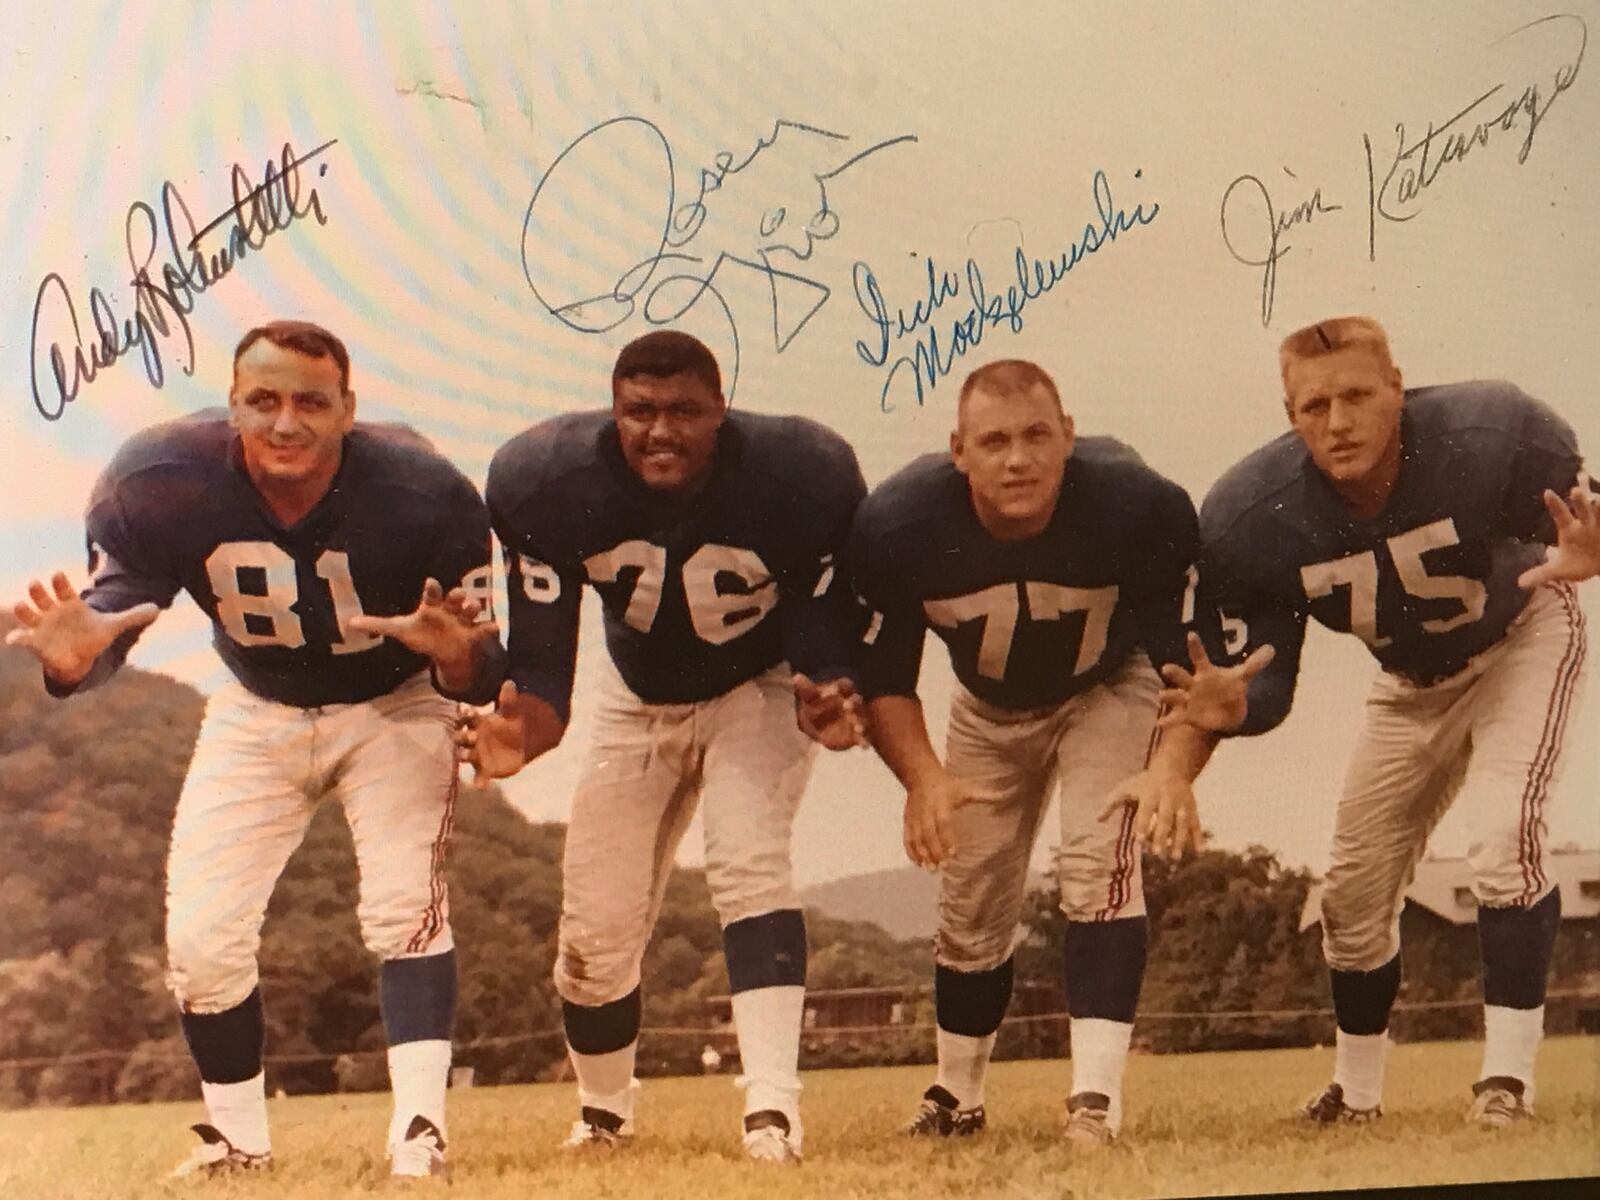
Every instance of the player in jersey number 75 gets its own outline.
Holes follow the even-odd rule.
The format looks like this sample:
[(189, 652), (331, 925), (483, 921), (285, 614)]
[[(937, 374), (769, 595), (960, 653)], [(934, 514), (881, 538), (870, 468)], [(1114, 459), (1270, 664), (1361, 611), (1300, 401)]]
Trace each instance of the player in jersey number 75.
[(450, 741), (457, 698), (486, 702), (504, 673), (504, 655), (489, 617), (490, 552), (487, 510), (470, 482), (408, 429), (356, 423), (347, 352), (337, 337), (314, 324), (284, 321), (251, 329), (237, 345), (227, 414), (210, 410), (142, 432), (121, 448), (95, 487), (86, 515), (93, 578), (81, 596), (63, 573), (31, 585), (7, 640), (36, 654), (53, 695), (91, 688), (116, 670), (141, 632), (184, 589), (212, 621), (214, 646), (234, 678), (210, 697), (174, 820), (167, 881), (168, 980), (181, 1006), (181, 1026), (200, 1073), (208, 1120), (194, 1127), (201, 1140), (179, 1174), (259, 1168), (271, 1161), (262, 1065), (263, 1018), (255, 958), (271, 889), (322, 797), (336, 796), (345, 807), (360, 867), (362, 936), (381, 961), (380, 990), (395, 1104), (388, 1141), (392, 1173), (401, 1178), (442, 1174), (455, 969), (442, 864), (458, 775)]
[(1361, 638), (1380, 665), (1345, 781), (1322, 899), (1322, 927), (1338, 1027), (1333, 1081), (1304, 1111), (1315, 1122), (1368, 1121), (1379, 1115), (1388, 1022), (1400, 982), (1399, 917), (1414, 869), (1439, 818), (1453, 804), (1473, 832), (1468, 853), (1478, 910), (1486, 1039), (1469, 1118), (1493, 1128), (1531, 1115), (1547, 975), (1560, 912), (1560, 895), (1546, 868), (1547, 804), (1562, 767), (1564, 733), (1584, 673), (1585, 632), (1572, 585), (1600, 572), (1596, 506), (1572, 431), (1560, 417), (1507, 382), (1475, 382), (1405, 389), (1382, 327), (1367, 317), (1345, 317), (1310, 325), (1284, 339), (1279, 357), (1291, 430), (1241, 461), (1214, 486), (1201, 511), (1206, 576), (1228, 618), (1252, 647), (1273, 646), (1277, 660), (1252, 683), (1243, 733), (1260, 733), (1280, 723), (1291, 705), (1306, 619)]
[(832, 432), (804, 419), (727, 411), (715, 357), (686, 334), (659, 330), (624, 347), (613, 368), (611, 409), (556, 417), (518, 436), (496, 453), (486, 495), (507, 558), (511, 671), (495, 713), (472, 719), (460, 734), (462, 753), (485, 776), (509, 775), (556, 744), (566, 728), (577, 648), (579, 597), (585, 583), (600, 593), (609, 655), (591, 743), (568, 823), (556, 978), (579, 1095), (579, 1118), (567, 1143), (572, 1147), (619, 1146), (633, 1132), (633, 1074), (641, 1009), (640, 963), (682, 833), (698, 803), (704, 806), (707, 879), (723, 932), (745, 1093), (744, 1148), (756, 1160), (798, 1162), (802, 1144), (797, 1066), (806, 958), (805, 930), (791, 874), (790, 829), (810, 771), (812, 740), (843, 749), (861, 738), (860, 706), (848, 673), (858, 614), (834, 561), (864, 487), (852, 450)]

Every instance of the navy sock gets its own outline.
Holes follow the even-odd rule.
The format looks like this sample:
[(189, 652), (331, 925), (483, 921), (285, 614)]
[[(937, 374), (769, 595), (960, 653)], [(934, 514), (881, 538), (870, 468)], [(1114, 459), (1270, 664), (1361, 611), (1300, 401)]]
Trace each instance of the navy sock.
[(1384, 1032), (1387, 1028), (1391, 1011), (1401, 983), (1401, 957), (1396, 953), (1387, 963), (1370, 971), (1347, 971), (1330, 968), (1332, 996), (1338, 1028), (1348, 1034), (1365, 1036)]
[(1102, 922), (1068, 922), (1064, 939), (1064, 976), (1069, 1012), (1072, 1017), (1102, 1019), (1126, 1023), (1133, 1023), (1147, 958), (1148, 920), (1142, 916)]
[(946, 1032), (973, 1037), (986, 1037), (998, 1029), (1013, 995), (1014, 960), (1010, 959), (987, 971), (962, 972), (938, 963), (935, 973), (935, 996), (937, 1025)]
[(624, 1048), (637, 1040), (641, 1023), (642, 1007), (642, 993), (638, 986), (621, 999), (596, 1006), (584, 1006), (563, 1000), (563, 1017), (566, 1039), (570, 1047), (579, 1054), (594, 1055), (610, 1053)]
[(1479, 907), (1478, 929), (1483, 972), (1484, 1002), (1489, 1005), (1525, 1010), (1537, 1008), (1544, 1003), (1549, 969), (1561, 912), (1559, 890), (1555, 889), (1531, 907)]
[(804, 985), (807, 965), (807, 946), (803, 914), (797, 908), (769, 912), (730, 923), (722, 931), (731, 992), (735, 994), (767, 987)]
[(383, 961), (380, 968), (380, 1007), (388, 1043), (392, 1046), (420, 1040), (450, 1040), (457, 997), (456, 955), (452, 949), (441, 954)]
[(259, 988), (255, 988), (239, 1005), (218, 1013), (179, 1012), (181, 1027), (202, 1079), (207, 1083), (226, 1084), (242, 1082), (253, 1078), (261, 1072), (264, 1035), (263, 1011)]

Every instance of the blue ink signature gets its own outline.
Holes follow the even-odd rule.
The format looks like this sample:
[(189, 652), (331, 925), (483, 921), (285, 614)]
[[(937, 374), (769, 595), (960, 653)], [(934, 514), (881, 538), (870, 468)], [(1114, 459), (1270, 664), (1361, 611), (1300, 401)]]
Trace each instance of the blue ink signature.
[[(740, 359), (739, 325), (717, 279), (725, 263), (756, 272), (768, 286), (773, 347), (781, 354), (829, 300), (833, 290), (825, 282), (787, 266), (812, 260), (818, 244), (838, 235), (841, 217), (829, 197), (829, 184), (867, 159), (892, 146), (918, 141), (916, 135), (904, 134), (872, 143), (809, 175), (816, 191), (803, 202), (807, 214), (800, 218), (783, 205), (766, 207), (755, 227), (717, 240), (706, 232), (706, 222), (715, 209), (715, 195), (780, 143), (797, 142), (797, 153), (821, 145), (843, 149), (851, 136), (780, 117), (742, 158), (724, 149), (713, 156), (712, 166), (699, 169), (691, 199), (681, 201), (673, 147), (659, 126), (644, 117), (618, 116), (591, 127), (563, 149), (538, 180), (524, 218), (521, 245), (522, 264), (528, 286), (544, 309), (570, 329), (595, 335), (611, 330), (637, 315), (653, 326), (674, 323), (708, 297), (728, 323), (734, 349), (727, 394), (735, 393)], [(593, 173), (610, 162), (603, 142), (618, 133), (643, 134), (652, 150), (659, 149), (657, 192), (665, 197), (659, 234), (644, 254), (594, 294), (571, 299), (563, 295), (558, 272), (569, 265), (570, 247), (563, 238), (540, 242), (534, 227), (551, 181), (570, 171)], [(553, 255), (550, 263), (541, 262), (541, 250)]]
[(1518, 96), (1497, 110), (1483, 107), (1506, 90), (1507, 83), (1495, 84), (1442, 122), (1428, 121), (1425, 134), (1411, 141), (1403, 121), (1395, 125), (1396, 150), (1380, 184), (1376, 171), (1371, 137), (1363, 133), (1368, 182), (1369, 260), (1375, 260), (1379, 222), (1404, 223), (1417, 217), (1424, 191), (1434, 185), (1447, 165), (1463, 162), (1474, 149), (1491, 145), (1495, 132), (1510, 133), (1526, 118), (1526, 129), (1515, 161), (1520, 165), (1529, 157), (1537, 130), (1553, 105), (1576, 81), (1586, 48), (1588, 26), (1581, 16), (1571, 13), (1549, 15), (1520, 26), (1493, 44), (1497, 45), (1535, 28), (1558, 22), (1578, 36), (1575, 55), (1555, 69), (1553, 89), (1545, 96), (1537, 84), (1528, 83)]
[[(125, 237), (133, 294), (133, 315), (119, 317), (107, 292), (91, 286), (86, 302), (93, 335), (86, 341), (76, 302), (63, 276), (53, 271), (44, 276), (36, 293), (31, 329), (30, 380), (35, 407), (46, 420), (59, 420), (72, 402), (107, 369), (137, 348), (149, 383), (159, 389), (165, 381), (162, 340), (182, 335), (185, 351), (184, 374), (193, 375), (195, 344), (187, 316), (197, 307), (198, 297), (226, 277), (244, 258), (263, 249), (269, 238), (309, 216), (320, 226), (328, 223), (315, 185), (303, 194), (299, 169), (337, 143), (335, 138), (300, 156), (285, 142), (278, 162), (268, 161), (259, 185), (236, 163), (231, 170), (232, 206), (198, 229), (186, 203), (170, 179), (160, 189), (161, 218), (144, 200), (131, 204), (125, 217)], [(39, 358), (47, 310), (54, 310), (56, 321), (70, 329), (70, 335), (48, 342), (49, 380), (41, 387)], [(157, 266), (160, 228), (164, 230), (169, 257)], [(208, 253), (201, 242), (214, 234), (226, 241)], [(317, 173), (325, 175), (328, 168), (324, 162)]]
[[(1013, 255), (1015, 282), (990, 296), (980, 265), (969, 256), (960, 272), (941, 270), (930, 256), (926, 261), (926, 292), (910, 306), (890, 309), (873, 269), (865, 262), (856, 262), (853, 274), (857, 303), (874, 328), (873, 338), (854, 343), (859, 359), (872, 368), (886, 368), (880, 392), (880, 411), (895, 411), (888, 396), (905, 371), (918, 406), (954, 369), (956, 362), (981, 343), (987, 331), (998, 328), (1016, 334), (1024, 329), (1026, 306), (1050, 291), (1087, 257), (1114, 243), (1116, 239), (1156, 220), (1161, 205), (1136, 205), (1131, 212), (1115, 204), (1105, 171), (1095, 171), (1092, 186), (1098, 220), (1087, 223), (1076, 241), (1048, 260), (1030, 257), (1019, 243)], [(960, 298), (965, 304), (953, 317), (945, 314), (939, 327), (933, 322), (945, 305)], [(891, 357), (907, 336), (916, 339), (911, 351)]]
[[(1222, 238), (1233, 258), (1244, 265), (1262, 268), (1260, 296), (1260, 314), (1263, 327), (1269, 327), (1274, 310), (1278, 262), (1292, 247), (1282, 239), (1286, 233), (1297, 225), (1311, 222), (1316, 215), (1340, 211), (1344, 206), (1324, 203), (1320, 186), (1314, 189), (1310, 197), (1286, 212), (1277, 211), (1264, 182), (1258, 176), (1246, 174), (1238, 177), (1230, 183), (1222, 198), (1220, 216)], [(1250, 221), (1259, 230), (1264, 226), (1264, 232), (1256, 235), (1257, 247), (1241, 246), (1235, 239), (1240, 221), (1239, 209), (1253, 207), (1253, 202), (1259, 203), (1260, 212)], [(1285, 167), (1284, 173), (1298, 182), (1297, 177)], [(1230, 231), (1230, 213), (1234, 219)]]

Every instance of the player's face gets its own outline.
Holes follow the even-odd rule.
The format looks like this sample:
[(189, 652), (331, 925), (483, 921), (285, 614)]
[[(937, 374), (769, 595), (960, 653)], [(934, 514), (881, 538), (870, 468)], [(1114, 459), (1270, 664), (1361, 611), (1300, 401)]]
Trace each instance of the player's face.
[(1404, 398), (1400, 373), (1363, 348), (1357, 347), (1291, 363), (1285, 376), (1286, 404), (1291, 423), (1307, 447), (1315, 464), (1338, 488), (1357, 489), (1383, 483), (1385, 494), (1399, 459), (1400, 418)]
[(343, 438), (354, 422), (355, 396), (341, 388), (339, 367), (331, 356), (314, 358), (261, 339), (252, 344), (238, 360), (229, 404), (231, 422), (240, 434), (245, 462), (251, 478), (262, 484), (302, 485), (331, 481), (341, 458)]
[(625, 461), (647, 486), (668, 493), (691, 493), (699, 489), (707, 479), (726, 407), (723, 396), (698, 377), (686, 372), (664, 377), (641, 375), (622, 380), (615, 386), (613, 412)]
[(1047, 526), (1059, 495), (1064, 469), (1073, 445), (1072, 424), (1046, 389), (1036, 386), (1024, 393), (1001, 394), (976, 389), (968, 395), (950, 445), (955, 466), (967, 477), (975, 510), (987, 530), (1002, 538), (1028, 537)]

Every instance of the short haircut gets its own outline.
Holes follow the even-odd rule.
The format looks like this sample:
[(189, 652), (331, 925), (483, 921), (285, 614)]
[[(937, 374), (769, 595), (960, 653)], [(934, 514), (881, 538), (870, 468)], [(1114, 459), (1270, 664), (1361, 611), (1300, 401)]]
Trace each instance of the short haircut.
[(971, 393), (978, 390), (1001, 395), (1021, 395), (1041, 386), (1055, 402), (1058, 409), (1062, 409), (1060, 394), (1051, 376), (1034, 362), (1018, 359), (1003, 359), (987, 364), (972, 371), (963, 382), (958, 399), (958, 424), (965, 411), (967, 400)]
[(1393, 371), (1394, 365), (1385, 331), (1376, 320), (1365, 316), (1344, 316), (1325, 320), (1302, 328), (1286, 336), (1280, 345), (1280, 371), (1286, 385), (1289, 368), (1297, 361), (1316, 358), (1347, 349), (1363, 349), (1372, 354), (1386, 371)]
[(236, 347), (233, 357), (233, 367), (236, 381), (238, 361), (247, 350), (258, 341), (265, 340), (276, 346), (314, 358), (332, 358), (338, 367), (341, 392), (349, 393), (350, 367), (348, 352), (340, 339), (325, 328), (311, 322), (292, 320), (278, 320), (254, 327), (245, 334)]
[(707, 346), (689, 334), (673, 330), (655, 330), (628, 343), (617, 356), (612, 375), (613, 395), (621, 381), (641, 375), (664, 378), (686, 372), (703, 382), (718, 396), (722, 392), (720, 370), (715, 357)]

